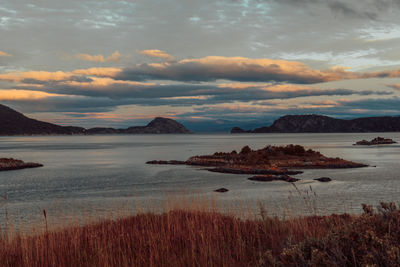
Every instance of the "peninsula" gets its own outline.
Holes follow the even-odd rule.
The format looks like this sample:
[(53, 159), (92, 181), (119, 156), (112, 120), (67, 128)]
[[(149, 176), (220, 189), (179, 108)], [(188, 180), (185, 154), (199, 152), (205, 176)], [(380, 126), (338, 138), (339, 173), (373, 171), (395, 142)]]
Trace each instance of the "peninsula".
[(326, 116), (318, 115), (286, 115), (276, 120), (272, 125), (254, 129), (255, 130), (244, 130), (238, 127), (232, 128), (231, 133), (345, 133), (368, 132), (400, 132), (400, 117), (372, 117), (360, 118), (348, 120), (338, 119)]

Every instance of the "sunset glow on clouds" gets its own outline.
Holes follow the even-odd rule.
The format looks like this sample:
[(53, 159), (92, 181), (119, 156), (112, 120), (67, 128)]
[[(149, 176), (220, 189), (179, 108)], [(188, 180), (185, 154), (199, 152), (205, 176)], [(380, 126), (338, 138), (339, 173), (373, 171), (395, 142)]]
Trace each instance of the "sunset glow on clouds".
[(9, 101), (30, 100), (36, 100), (50, 98), (48, 97), (59, 96), (56, 94), (52, 94), (44, 92), (38, 91), (22, 90), (8, 89), (2, 90), (4, 89), (0, 89), (0, 101)]
[[(394, 11), (400, 8), (399, 4), (392, 0), (345, 1), (339, 0), (332, 1), (286, 0), (192, 1), (176, 0), (169, 2), (144, 1), (132, 3), (128, 1), (70, 1), (59, 3), (45, 0), (28, 6), (13, 0), (3, 4), (0, 14), (4, 19), (0, 21), (0, 102), (39, 118), (53, 119), (60, 123), (73, 123), (82, 126), (97, 124), (101, 126), (111, 125), (125, 127), (155, 116), (169, 116), (184, 121), (237, 121), (239, 126), (241, 122), (257, 121), (264, 124), (285, 114), (317, 113), (340, 117), (387, 115), (400, 115), (400, 58), (397, 48), (400, 44), (400, 19)], [(33, 31), (36, 38), (30, 38)]]
[(2, 51), (0, 51), (0, 57), (8, 57), (12, 56), (12, 55)]
[(140, 54), (151, 57), (164, 59), (167, 60), (173, 60), (174, 58), (174, 57), (170, 55), (164, 51), (163, 51), (156, 49), (151, 49), (147, 50), (144, 50), (140, 51)]
[(116, 51), (110, 55), (106, 57), (102, 55), (97, 55), (83, 54), (79, 54), (75, 55), (75, 57), (81, 60), (97, 62), (116, 62), (120, 61), (122, 57), (120, 53), (117, 51)]

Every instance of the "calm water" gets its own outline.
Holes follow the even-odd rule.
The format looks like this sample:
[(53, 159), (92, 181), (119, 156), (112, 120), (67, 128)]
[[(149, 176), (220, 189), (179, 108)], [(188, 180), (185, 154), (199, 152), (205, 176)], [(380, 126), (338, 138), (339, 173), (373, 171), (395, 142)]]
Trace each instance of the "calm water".
[[(6, 195), (8, 200), (0, 200), (0, 222), (5, 220), (5, 211), (11, 219), (19, 225), (43, 220), (43, 208), (53, 220), (61, 221), (85, 213), (99, 215), (122, 209), (135, 209), (136, 205), (142, 206), (150, 203), (154, 207), (161, 206), (169, 196), (184, 195), (188, 197), (199, 195), (215, 198), (219, 207), (247, 207), (256, 210), (261, 201), (270, 214), (280, 214), (284, 211), (293, 208), (300, 213), (308, 210), (302, 198), (291, 184), (283, 182), (262, 183), (249, 181), (247, 175), (218, 174), (187, 166), (162, 166), (146, 165), (145, 161), (157, 159), (171, 159), (184, 160), (193, 155), (206, 154), (222, 151), (238, 150), (248, 143), (254, 150), (269, 145), (296, 143), (317, 150), (328, 156), (339, 157), (375, 166), (366, 168), (337, 170), (307, 170), (299, 177), (303, 180), (295, 184), (305, 197), (312, 187), (320, 213), (359, 212), (361, 203), (376, 204), (382, 201), (400, 202), (400, 145), (395, 145), (368, 147), (353, 147), (353, 143), (362, 139), (371, 139), (379, 135), (400, 140), (400, 133), (389, 134), (270, 134), (248, 135), (141, 135), (119, 136), (69, 136), (37, 137), (0, 137), (0, 157), (12, 157), (44, 164), (43, 168), (4, 172), (0, 172), (0, 195)], [(334, 181), (327, 183), (321, 183), (311, 180), (322, 176), (331, 177)], [(225, 187), (231, 191), (224, 194), (213, 193), (214, 189)]]

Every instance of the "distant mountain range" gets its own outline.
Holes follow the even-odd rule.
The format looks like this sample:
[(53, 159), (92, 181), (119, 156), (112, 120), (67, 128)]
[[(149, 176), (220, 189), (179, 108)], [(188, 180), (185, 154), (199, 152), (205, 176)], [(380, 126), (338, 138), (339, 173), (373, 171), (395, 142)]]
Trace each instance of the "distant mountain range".
[[(135, 126), (124, 129), (106, 128), (99, 127), (87, 129), (81, 127), (67, 126), (62, 126), (29, 118), (18, 112), (6, 106), (0, 104), (0, 136), (17, 135), (84, 135), (107, 134), (184, 134), (193, 133), (182, 124), (172, 119), (157, 117), (145, 126)], [(286, 115), (274, 121), (271, 125), (251, 130), (244, 130), (238, 127), (233, 127), (230, 133), (309, 133), (362, 132), (400, 132), (400, 117), (371, 117), (346, 120), (333, 118), (327, 116), (315, 115)], [(206, 128), (211, 125), (205, 125), (201, 124), (197, 127)]]
[(126, 129), (102, 128), (95, 128), (87, 129), (80, 127), (66, 126), (62, 126), (50, 123), (44, 122), (29, 118), (18, 112), (6, 106), (0, 104), (0, 135), (4, 136), (11, 135), (74, 135), (79, 134), (83, 135), (88, 134), (88, 135), (101, 134), (187, 134), (192, 132), (187, 129), (183, 125), (172, 119), (157, 117), (145, 126), (140, 126), (130, 127)]
[(327, 116), (317, 115), (286, 115), (276, 120), (272, 125), (254, 129), (255, 130), (244, 130), (238, 127), (232, 128), (231, 133), (334, 133), (338, 132), (345, 133), (368, 132), (400, 132), (400, 117), (370, 117), (347, 120), (332, 118)]
[(85, 134), (188, 134), (192, 132), (183, 125), (172, 119), (159, 117), (157, 117), (150, 122), (150, 123), (145, 126), (138, 126), (130, 127), (126, 129), (102, 128), (93, 128), (86, 130)]

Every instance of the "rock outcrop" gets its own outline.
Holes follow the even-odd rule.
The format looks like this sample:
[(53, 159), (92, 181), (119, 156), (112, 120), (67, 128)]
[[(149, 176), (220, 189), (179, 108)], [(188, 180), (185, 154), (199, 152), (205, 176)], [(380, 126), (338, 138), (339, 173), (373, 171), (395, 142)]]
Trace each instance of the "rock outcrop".
[(229, 191), (228, 189), (224, 188), (221, 188), (214, 190), (214, 192), (223, 193), (225, 193)]
[(26, 162), (28, 163), (21, 161), (23, 160), (19, 160), (11, 158), (0, 158), (0, 171), (6, 171), (22, 169), (29, 168), (33, 168), (42, 167), (43, 165), (38, 163)]
[(389, 138), (388, 138), (377, 137), (370, 141), (364, 140), (356, 142), (354, 145), (362, 145), (367, 146), (376, 145), (389, 144), (393, 144), (397, 143), (397, 142)]
[(344, 133), (349, 132), (400, 132), (400, 117), (375, 117), (361, 118), (349, 120), (338, 119), (320, 115), (286, 115), (276, 120), (272, 125), (254, 129), (255, 130), (246, 130), (236, 127), (232, 129), (231, 133), (307, 133), (329, 133), (342, 132)]
[(321, 182), (328, 182), (332, 181), (332, 179), (328, 177), (322, 177), (314, 179), (314, 180)]
[(301, 179), (294, 178), (290, 176), (286, 175), (277, 176), (273, 175), (262, 175), (260, 176), (255, 176), (248, 178), (248, 180), (265, 182), (276, 181), (283, 181), (293, 183), (298, 181)]

